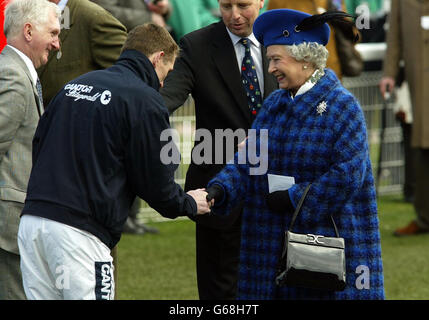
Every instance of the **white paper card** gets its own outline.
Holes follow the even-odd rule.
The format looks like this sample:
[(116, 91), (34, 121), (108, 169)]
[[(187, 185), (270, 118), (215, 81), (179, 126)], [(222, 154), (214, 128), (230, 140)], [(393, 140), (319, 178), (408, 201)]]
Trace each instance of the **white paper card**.
[(422, 16), (421, 19), (421, 27), (425, 30), (429, 30), (429, 16)]
[(275, 192), (276, 191), (280, 191), (287, 190), (292, 187), (295, 183), (295, 181), (294, 177), (288, 176), (279, 175), (271, 174), (267, 174), (268, 178), (269, 193)]

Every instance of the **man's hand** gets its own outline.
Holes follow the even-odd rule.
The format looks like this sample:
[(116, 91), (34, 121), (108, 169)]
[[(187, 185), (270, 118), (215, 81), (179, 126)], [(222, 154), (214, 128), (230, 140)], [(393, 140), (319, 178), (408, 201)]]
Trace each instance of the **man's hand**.
[(191, 190), (186, 193), (191, 196), (195, 201), (197, 204), (197, 215), (201, 215), (203, 214), (210, 213), (210, 208), (209, 204), (206, 199), (208, 193), (207, 193), (205, 189), (198, 189), (194, 190)]
[(386, 96), (386, 92), (388, 93), (392, 93), (395, 87), (395, 80), (391, 77), (382, 77), (382, 78), (379, 83), (379, 89), (381, 94), (384, 99), (388, 99), (388, 96)]
[(168, 0), (158, 0), (155, 5), (151, 2), (147, 4), (149, 10), (160, 15), (165, 15), (169, 12), (170, 8), (170, 4), (169, 4)]

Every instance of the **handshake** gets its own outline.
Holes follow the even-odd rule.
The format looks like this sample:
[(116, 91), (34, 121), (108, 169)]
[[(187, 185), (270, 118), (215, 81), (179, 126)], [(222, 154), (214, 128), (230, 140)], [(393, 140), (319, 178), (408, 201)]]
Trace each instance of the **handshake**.
[(197, 215), (201, 215), (206, 214), (211, 212), (211, 208), (215, 202), (219, 202), (223, 199), (224, 195), (224, 191), (221, 187), (217, 185), (213, 185), (207, 189), (203, 188), (201, 189), (191, 190), (186, 193), (191, 196), (195, 201), (197, 205)]
[[(187, 194), (194, 198), (197, 204), (197, 214), (200, 215), (212, 212), (211, 211), (211, 207), (217, 202), (219, 203), (222, 202), (225, 195), (224, 190), (221, 186), (215, 184), (206, 189), (199, 189), (188, 191)], [(269, 209), (275, 212), (281, 213), (294, 212), (294, 207), (290, 199), (289, 194), (287, 190), (277, 191), (270, 193), (265, 196), (266, 204)]]

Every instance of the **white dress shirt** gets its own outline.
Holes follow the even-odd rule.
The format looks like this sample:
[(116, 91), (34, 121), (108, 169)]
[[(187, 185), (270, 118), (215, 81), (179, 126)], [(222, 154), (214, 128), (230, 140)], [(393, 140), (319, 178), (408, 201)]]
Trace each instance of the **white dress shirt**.
[(319, 79), (323, 76), (324, 72), (323, 73), (316, 69), (313, 73), (311, 77), (300, 87), (295, 95), (291, 95), (292, 99), (296, 98), (296, 97), (305, 93), (312, 89)]
[[(247, 37), (250, 41), (251, 45), (250, 47), (251, 51), (251, 55), (255, 66), (262, 97), (264, 96), (264, 75), (263, 71), (262, 60), (261, 45), (256, 38), (253, 33)], [(234, 47), (237, 59), (237, 62), (240, 73), (241, 74), (242, 61), (244, 57), (245, 53), (245, 49), (243, 45), (239, 42), (242, 37), (240, 37), (230, 32), (228, 28), (226, 28)]]

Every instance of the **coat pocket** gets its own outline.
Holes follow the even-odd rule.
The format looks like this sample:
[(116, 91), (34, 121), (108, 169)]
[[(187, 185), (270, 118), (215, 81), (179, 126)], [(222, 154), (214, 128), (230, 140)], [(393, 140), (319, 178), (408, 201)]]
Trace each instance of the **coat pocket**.
[(21, 203), (23, 203), (25, 202), (26, 194), (25, 192), (15, 189), (8, 187), (4, 187), (0, 188), (0, 198), (1, 200), (10, 201)]

